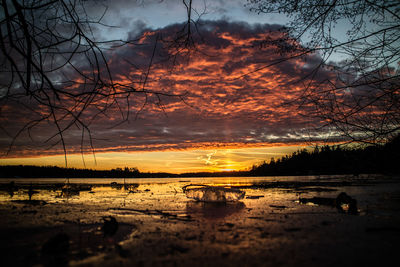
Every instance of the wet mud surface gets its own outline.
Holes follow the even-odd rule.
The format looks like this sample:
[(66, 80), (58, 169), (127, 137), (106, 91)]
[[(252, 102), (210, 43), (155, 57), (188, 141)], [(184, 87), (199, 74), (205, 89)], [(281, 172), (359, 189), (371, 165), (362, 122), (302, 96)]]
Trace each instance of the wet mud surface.
[[(398, 260), (397, 245), (400, 239), (400, 179), (392, 177), (294, 177), (286, 179), (231, 178), (128, 180), (124, 187), (123, 180), (95, 180), (75, 181), (71, 179), (69, 188), (52, 181), (29, 182), (20, 180), (12, 184), (5, 180), (0, 183), (0, 214), (1, 266), (8, 266), (244, 266), (375, 266), (394, 265)], [(216, 186), (229, 186), (245, 191), (246, 195), (240, 202), (217, 203), (197, 202), (186, 197), (181, 187), (192, 183)]]

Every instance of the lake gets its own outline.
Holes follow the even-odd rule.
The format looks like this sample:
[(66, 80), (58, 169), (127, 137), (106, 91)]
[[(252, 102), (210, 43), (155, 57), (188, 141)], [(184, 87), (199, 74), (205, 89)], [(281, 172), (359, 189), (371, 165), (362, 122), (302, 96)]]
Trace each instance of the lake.
[[(400, 183), (397, 177), (369, 176), (321, 176), (182, 178), (110, 179), (69, 179), (69, 186), (82, 186), (77, 190), (65, 190), (66, 179), (0, 179), (1, 250), (6, 252), (3, 262), (15, 265), (53, 264), (85, 266), (89, 265), (156, 266), (174, 265), (183, 266), (237, 265), (272, 266), (280, 265), (291, 266), (332, 266), (360, 263), (371, 264), (397, 258), (394, 248), (398, 241), (400, 230)], [(181, 188), (190, 184), (233, 187), (245, 192), (245, 198), (236, 202), (218, 203), (198, 202), (187, 198)], [(118, 230), (107, 233), (107, 225), (114, 225), (110, 220), (115, 220)], [(49, 245), (60, 249), (48, 249)]]

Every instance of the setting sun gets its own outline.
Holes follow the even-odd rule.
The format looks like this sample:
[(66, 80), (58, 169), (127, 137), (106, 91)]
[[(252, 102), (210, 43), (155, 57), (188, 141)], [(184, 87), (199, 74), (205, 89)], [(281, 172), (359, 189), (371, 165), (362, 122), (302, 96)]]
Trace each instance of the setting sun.
[[(173, 151), (135, 152), (117, 152), (109, 153), (105, 152), (92, 155), (85, 155), (82, 160), (82, 155), (78, 154), (69, 154), (67, 157), (69, 167), (80, 168), (86, 168), (102, 170), (122, 167), (136, 168), (144, 172), (153, 172), (157, 171), (174, 173), (197, 172), (241, 171), (249, 169), (253, 165), (268, 161), (272, 158), (278, 158), (296, 151), (306, 146), (280, 146), (278, 147), (255, 147), (230, 149), (195, 150)], [(57, 155), (54, 156), (20, 157), (14, 158), (0, 159), (0, 164), (5, 165), (33, 165), (46, 166), (53, 165), (61, 167), (65, 167), (65, 160), (63, 155)]]

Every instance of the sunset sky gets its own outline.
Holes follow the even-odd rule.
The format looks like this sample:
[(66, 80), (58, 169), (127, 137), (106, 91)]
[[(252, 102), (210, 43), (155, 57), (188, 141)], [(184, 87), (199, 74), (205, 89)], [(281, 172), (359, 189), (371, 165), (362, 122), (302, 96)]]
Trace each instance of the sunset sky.
[[(107, 9), (103, 22), (117, 27), (94, 27), (94, 34), (98, 40), (120, 40), (135, 39), (137, 43), (110, 49), (106, 54), (115, 81), (121, 84), (133, 84), (144, 77), (144, 73), (149, 72), (144, 88), (174, 96), (161, 96), (133, 94), (127, 99), (119, 99), (118, 106), (114, 106), (90, 122), (90, 126), (94, 151), (93, 155), (88, 134), (84, 133), (82, 142), (82, 129), (72, 128), (65, 134), (68, 156), (68, 167), (84, 167), (98, 169), (108, 169), (118, 167), (137, 167), (140, 171), (175, 172), (243, 170), (261, 162), (286, 155), (326, 138), (328, 133), (313, 130), (322, 123), (303, 115), (310, 111), (308, 106), (299, 107), (290, 103), (300, 97), (304, 87), (295, 82), (305, 76), (310, 69), (321, 61), (318, 55), (310, 55), (304, 60), (293, 60), (267, 67), (269, 63), (282, 58), (275, 47), (261, 45), (268, 38), (279, 40), (283, 36), (279, 29), (288, 21), (284, 16), (260, 14), (250, 11), (245, 1), (194, 1), (194, 20), (201, 18), (197, 23), (194, 38), (194, 47), (189, 54), (180, 55), (171, 63), (172, 48), (165, 45), (182, 28), (187, 17), (185, 8), (181, 1), (140, 1), (116, 0), (98, 2), (87, 10), (90, 14), (99, 16)], [(13, 137), (23, 126), (30, 114), (29, 110), (22, 110), (17, 106), (10, 105), (2, 108), (3, 115), (2, 124), (7, 126), (7, 130), (0, 131), (0, 147), (3, 152), (0, 164), (66, 165), (60, 143), (47, 141), (56, 132), (54, 126), (44, 122), (20, 134), (6, 156)], [(313, 79), (322, 80), (331, 75), (327, 69)], [(95, 111), (89, 109), (84, 118), (92, 116)], [(154, 50), (155, 56), (149, 70), (149, 61)], [(161, 39), (166, 42), (155, 43)]]

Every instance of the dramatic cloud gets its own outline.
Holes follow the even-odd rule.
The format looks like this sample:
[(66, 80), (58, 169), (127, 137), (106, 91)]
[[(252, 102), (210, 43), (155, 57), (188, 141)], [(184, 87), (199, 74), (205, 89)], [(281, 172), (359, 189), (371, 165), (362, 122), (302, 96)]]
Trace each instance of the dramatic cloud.
[[(254, 147), (275, 144), (303, 142), (307, 136), (317, 138), (309, 129), (319, 123), (304, 116), (308, 111), (307, 105), (298, 110), (296, 105), (287, 105), (302, 95), (304, 88), (295, 82), (305, 77), (313, 66), (319, 64), (320, 59), (315, 55), (285, 61), (279, 64), (271, 64), (281, 60), (282, 56), (273, 45), (267, 44), (266, 40), (277, 40), (286, 36), (280, 31), (281, 25), (251, 24), (220, 20), (218, 21), (199, 21), (196, 28), (193, 26), (193, 34), (189, 49), (182, 44), (176, 43), (184, 24), (175, 24), (156, 30), (148, 29), (137, 20), (137, 26), (127, 35), (133, 37), (141, 36), (137, 43), (116, 48), (107, 54), (114, 81), (121, 85), (120, 91), (127, 85), (135, 88), (141, 93), (134, 93), (119, 99), (103, 113), (91, 107), (82, 117), (89, 127), (92, 138), (92, 144), (97, 152), (146, 151), (238, 147)], [(61, 143), (45, 142), (58, 132), (55, 126), (42, 121), (20, 134), (15, 141), (10, 156), (56, 154), (62, 152)], [(9, 146), (13, 136), (28, 123), (35, 119), (35, 111), (40, 116), (41, 108), (47, 109), (39, 106), (31, 107), (28, 100), (23, 107), (10, 103), (2, 107), (2, 127), (0, 143), (3, 152)], [(69, 152), (90, 151), (89, 133), (76, 125), (65, 132), (64, 136)], [(207, 164), (212, 164), (213, 154), (211, 152), (201, 159)], [(316, 79), (322, 81), (329, 76), (329, 72), (321, 71)], [(294, 44), (287, 41), (288, 46)], [(153, 91), (160, 93), (155, 95)]]

